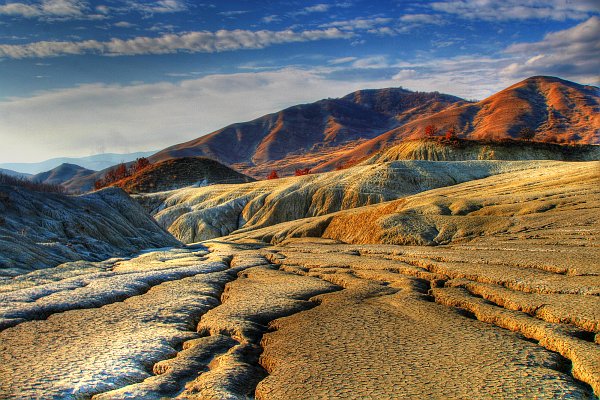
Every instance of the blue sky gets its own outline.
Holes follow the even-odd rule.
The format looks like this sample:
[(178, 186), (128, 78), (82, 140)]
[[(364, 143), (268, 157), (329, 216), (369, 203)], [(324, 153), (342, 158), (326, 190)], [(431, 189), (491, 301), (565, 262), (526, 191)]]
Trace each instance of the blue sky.
[(414, 90), (444, 92), (472, 99), (481, 99), (528, 76), (539, 74), (554, 75), (584, 83), (599, 85), (600, 0), (516, 0), (382, 1), (363, 0), (319, 1), (219, 1), (160, 0), (156, 1), (0, 0), (0, 141), (0, 162), (28, 162), (59, 156), (81, 156), (104, 152), (124, 152), (157, 149), (200, 136), (230, 123), (248, 120), (293, 104), (340, 96), (359, 88), (401, 86)]

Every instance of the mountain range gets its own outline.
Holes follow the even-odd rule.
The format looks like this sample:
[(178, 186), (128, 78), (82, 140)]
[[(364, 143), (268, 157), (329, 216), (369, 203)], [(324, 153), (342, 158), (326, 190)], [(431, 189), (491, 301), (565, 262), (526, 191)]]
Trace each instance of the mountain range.
[(145, 152), (138, 152), (118, 154), (119, 153), (105, 153), (76, 158), (63, 157), (51, 159), (35, 163), (0, 163), (0, 168), (9, 169), (24, 174), (38, 174), (43, 172), (47, 172), (63, 164), (73, 164), (91, 170), (99, 171), (110, 167), (122, 162), (129, 162), (141, 157), (146, 157), (152, 155), (156, 151), (147, 151)]
[[(53, 165), (52, 169), (32, 178), (50, 183), (60, 182), (71, 191), (87, 191), (93, 188), (94, 182), (102, 178), (111, 166), (145, 156), (153, 163), (185, 157), (208, 157), (254, 178), (263, 179), (274, 169), (281, 176), (293, 175), (296, 169), (309, 169), (315, 172), (329, 171), (354, 164), (402, 142), (423, 137), (427, 126), (434, 126), (440, 136), (452, 127), (458, 138), (474, 140), (484, 143), (494, 143), (517, 138), (524, 127), (534, 131), (534, 142), (578, 144), (600, 144), (600, 88), (582, 85), (555, 77), (534, 76), (513, 85), (481, 101), (468, 101), (455, 96), (434, 92), (414, 92), (401, 88), (370, 89), (357, 91), (337, 99), (325, 99), (309, 104), (301, 104), (246, 122), (236, 123), (187, 142), (171, 146), (155, 153), (104, 154), (76, 159), (55, 159), (36, 164), (0, 164), (0, 166), (21, 172), (38, 171), (43, 166)], [(560, 151), (544, 151), (546, 158), (554, 158), (553, 154), (561, 155), (558, 159), (570, 159)], [(504, 160), (512, 154), (523, 156), (522, 152), (503, 152)], [(484, 158), (495, 159), (492, 151)], [(71, 160), (66, 164), (58, 161)]]
[(249, 175), (260, 178), (274, 168), (284, 175), (293, 173), (296, 168), (309, 168), (322, 171), (331, 170), (350, 161), (364, 158), (388, 146), (423, 136), (426, 125), (432, 125), (442, 134), (452, 126), (459, 138), (494, 141), (516, 138), (522, 128), (534, 129), (536, 141), (563, 143), (600, 144), (600, 88), (582, 85), (555, 77), (534, 76), (511, 86), (479, 102), (473, 102), (449, 95), (437, 93), (412, 92), (401, 88), (392, 88), (372, 90), (360, 90), (337, 99), (327, 99), (308, 104), (302, 104), (247, 122), (233, 124), (202, 137), (164, 149), (150, 157), (151, 161), (188, 156), (206, 156), (236, 168)]

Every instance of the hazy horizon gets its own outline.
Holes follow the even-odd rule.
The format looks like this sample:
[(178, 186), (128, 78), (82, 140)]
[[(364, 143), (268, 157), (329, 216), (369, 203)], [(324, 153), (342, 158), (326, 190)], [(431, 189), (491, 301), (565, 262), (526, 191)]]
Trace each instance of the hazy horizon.
[(229, 124), (252, 119), (295, 104), (342, 96), (357, 89), (401, 86), (411, 90), (443, 92), (469, 99), (481, 99), (531, 75), (551, 75), (585, 84), (598, 85), (597, 61), (600, 21), (597, 1), (497, 1), (463, 0), (420, 2), (416, 1), (276, 2), (231, 1), (226, 4), (168, 0), (149, 1), (9, 0), (0, 6), (0, 139), (0, 163), (37, 162), (57, 157), (79, 157), (102, 153), (126, 153), (159, 149), (206, 134)]

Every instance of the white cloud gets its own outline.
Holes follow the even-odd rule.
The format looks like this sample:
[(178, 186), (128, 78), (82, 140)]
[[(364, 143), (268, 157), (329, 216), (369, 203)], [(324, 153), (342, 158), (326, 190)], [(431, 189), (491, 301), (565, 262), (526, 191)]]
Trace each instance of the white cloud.
[(30, 18), (38, 17), (59, 18), (84, 18), (84, 13), (88, 8), (87, 2), (78, 0), (44, 0), (33, 4), (28, 4), (16, 2), (8, 3), (4, 5), (0, 6), (0, 14)]
[(318, 4), (316, 5), (307, 7), (303, 10), (309, 13), (316, 12), (324, 12), (328, 11), (331, 7), (331, 5), (327, 4)]
[(358, 57), (341, 57), (343, 58), (338, 58), (328, 61), (329, 64), (334, 65), (344, 64), (352, 62), (358, 59), (356, 58)]
[(244, 10), (232, 10), (234, 11), (229, 11), (219, 12), (219, 14), (227, 17), (231, 17), (239, 15), (247, 14), (250, 11)]
[(370, 18), (357, 18), (350, 20), (340, 21), (336, 21), (321, 25), (321, 27), (333, 27), (348, 31), (359, 30), (365, 30), (374, 29), (386, 24), (390, 23), (393, 19), (384, 17), (374, 17)]
[(187, 10), (187, 6), (185, 2), (180, 0), (160, 0), (150, 3), (130, 0), (125, 3), (128, 9), (150, 14), (159, 13), (168, 13), (179, 12)]
[(313, 13), (321, 13), (326, 12), (335, 7), (340, 8), (346, 8), (351, 6), (351, 3), (347, 2), (337, 3), (331, 4), (321, 3), (306, 7), (298, 11), (291, 13), (291, 15), (307, 15)]
[(598, 0), (578, 0), (574, 1), (556, 0), (530, 0), (526, 1), (518, 0), (451, 0), (431, 3), (431, 6), (434, 10), (456, 15), (462, 18), (488, 20), (492, 21), (503, 20), (517, 20), (540, 19), (563, 20), (573, 20), (584, 19), (599, 11)]
[(110, 11), (110, 9), (108, 6), (104, 5), (98, 5), (100, 6), (96, 6), (95, 9), (98, 13), (107, 15)]
[(113, 24), (113, 25), (117, 27), (124, 28), (130, 28), (136, 26), (135, 24), (125, 21), (120, 21)]
[(413, 69), (403, 69), (393, 76), (392, 79), (401, 81), (404, 80), (415, 77), (417, 75), (417, 71)]
[[(36, 18), (48, 21), (59, 20), (79, 19), (96, 20), (105, 19), (106, 15), (101, 12), (98, 14), (91, 13), (87, 2), (79, 0), (42, 0), (41, 2), (33, 3), (22, 3), (16, 2), (8, 3), (4, 5), (0, 5), (0, 15), (4, 15), (28, 18)], [(96, 8), (97, 12), (102, 6)]]
[(542, 41), (531, 43), (518, 43), (507, 48), (505, 52), (520, 58), (519, 62), (512, 63), (502, 70), (503, 75), (515, 78), (544, 74), (549, 75), (556, 75), (580, 81), (585, 81), (598, 84), (600, 80), (598, 62), (600, 55), (600, 18), (595, 16), (571, 28), (547, 34)]
[(208, 53), (246, 49), (253, 49), (264, 48), (275, 44), (349, 38), (353, 35), (348, 32), (343, 32), (336, 28), (299, 31), (286, 30), (280, 31), (221, 30), (214, 32), (202, 31), (179, 34), (167, 34), (157, 37), (137, 37), (133, 39), (125, 40), (114, 38), (109, 41), (103, 42), (94, 40), (80, 41), (43, 41), (20, 45), (0, 45), (0, 57), (13, 58), (48, 57), (65, 55), (88, 54), (97, 54), (113, 56), (126, 55), (157, 54), (166, 54), (178, 52), (203, 52)]
[(352, 67), (358, 69), (377, 69), (390, 67), (386, 56), (371, 56), (357, 59), (352, 63)]
[(5, 5), (0, 5), (0, 14), (8, 15), (13, 16), (20, 16), (28, 18), (41, 16), (41, 11), (39, 7), (29, 5), (21, 3), (9, 3)]
[(277, 15), (269, 15), (262, 18), (261, 19), (262, 22), (266, 23), (270, 23), (274, 22), (281, 21), (281, 18)]

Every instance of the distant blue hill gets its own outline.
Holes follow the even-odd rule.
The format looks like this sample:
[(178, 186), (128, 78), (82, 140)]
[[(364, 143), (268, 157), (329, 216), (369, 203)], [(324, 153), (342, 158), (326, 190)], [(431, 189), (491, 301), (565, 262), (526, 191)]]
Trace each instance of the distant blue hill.
[(0, 168), (0, 173), (6, 175), (21, 178), (27, 178), (31, 176), (31, 174), (22, 173), (18, 172), (8, 169)]
[(0, 163), (0, 169), (6, 169), (25, 174), (36, 174), (51, 170), (63, 164), (74, 164), (87, 169), (97, 171), (105, 169), (119, 163), (132, 161), (140, 157), (148, 157), (157, 151), (148, 151), (146, 152), (139, 152), (123, 154), (107, 153), (77, 158), (66, 158), (68, 157), (55, 158), (36, 163)]

